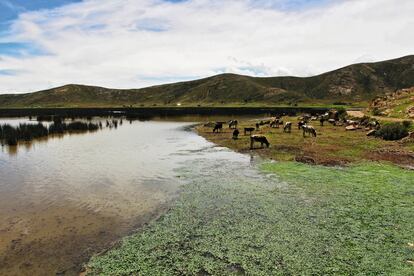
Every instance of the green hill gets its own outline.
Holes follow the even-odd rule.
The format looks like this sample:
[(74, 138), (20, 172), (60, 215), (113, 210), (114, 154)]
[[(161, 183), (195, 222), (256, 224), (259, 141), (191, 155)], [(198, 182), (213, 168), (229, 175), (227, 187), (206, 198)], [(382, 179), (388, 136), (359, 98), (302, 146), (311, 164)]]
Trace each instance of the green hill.
[(381, 62), (355, 64), (336, 70), (312, 77), (273, 77), (261, 78), (232, 74), (223, 74), (197, 80), (154, 86), (148, 88), (123, 90), (73, 84), (33, 93), (0, 95), (0, 107), (77, 107), (126, 106), (174, 106), (178, 103), (185, 105), (201, 106), (222, 105), (234, 106), (245, 105), (249, 106), (262, 105), (322, 105), (338, 103), (366, 104), (376, 97), (390, 93), (400, 89), (414, 86), (414, 55)]

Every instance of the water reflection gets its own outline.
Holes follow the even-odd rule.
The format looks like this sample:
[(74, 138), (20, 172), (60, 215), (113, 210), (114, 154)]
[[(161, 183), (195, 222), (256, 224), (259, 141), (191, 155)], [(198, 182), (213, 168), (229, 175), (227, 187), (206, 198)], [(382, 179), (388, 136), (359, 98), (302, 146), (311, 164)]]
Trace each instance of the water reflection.
[[(192, 132), (182, 130), (192, 124), (183, 122), (150, 121), (146, 122), (134, 121), (116, 129), (105, 128), (100, 131), (84, 135), (74, 134), (34, 140), (19, 147), (3, 147), (0, 156), (0, 247), (0, 275), (41, 274), (45, 275), (58, 273), (67, 274), (76, 274), (80, 263), (87, 260), (91, 254), (109, 246), (111, 242), (123, 236), (162, 213), (176, 196), (182, 181), (176, 172), (184, 163), (205, 153), (219, 155), (224, 150), (220, 147), (210, 151), (214, 146)], [(232, 153), (228, 158), (241, 158), (236, 154)]]

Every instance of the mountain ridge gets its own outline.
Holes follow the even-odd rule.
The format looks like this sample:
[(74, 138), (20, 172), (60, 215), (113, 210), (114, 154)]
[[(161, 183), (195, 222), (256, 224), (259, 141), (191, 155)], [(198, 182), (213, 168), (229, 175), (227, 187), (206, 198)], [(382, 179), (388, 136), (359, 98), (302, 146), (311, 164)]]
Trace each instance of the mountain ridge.
[(278, 77), (254, 77), (229, 73), (216, 75), (196, 80), (157, 85), (138, 89), (115, 89), (77, 84), (70, 84), (50, 89), (24, 94), (6, 94), (0, 95), (0, 108), (17, 107), (89, 107), (112, 106), (156, 106), (197, 105), (207, 106), (216, 105), (293, 105), (345, 103), (366, 103), (377, 97), (391, 93), (397, 90), (414, 86), (414, 54), (399, 58), (371, 63), (357, 63), (311, 77), (282, 76)]

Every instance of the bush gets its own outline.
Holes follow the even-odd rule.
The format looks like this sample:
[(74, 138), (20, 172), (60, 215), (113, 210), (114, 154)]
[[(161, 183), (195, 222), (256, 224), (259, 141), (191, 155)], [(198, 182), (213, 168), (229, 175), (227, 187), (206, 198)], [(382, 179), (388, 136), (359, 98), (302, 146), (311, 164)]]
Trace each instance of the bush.
[(346, 109), (342, 107), (340, 107), (336, 109), (338, 113), (338, 118), (341, 119), (345, 119), (347, 115)]
[(398, 123), (391, 123), (383, 126), (376, 132), (376, 136), (379, 137), (383, 138), (385, 140), (399, 140), (407, 136), (408, 136), (408, 129), (404, 124)]
[(402, 122), (402, 123), (405, 128), (408, 129), (412, 126), (412, 122), (407, 120), (405, 121)]
[(380, 116), (382, 114), (379, 108), (378, 107), (374, 107), (372, 111), (372, 114), (375, 116)]

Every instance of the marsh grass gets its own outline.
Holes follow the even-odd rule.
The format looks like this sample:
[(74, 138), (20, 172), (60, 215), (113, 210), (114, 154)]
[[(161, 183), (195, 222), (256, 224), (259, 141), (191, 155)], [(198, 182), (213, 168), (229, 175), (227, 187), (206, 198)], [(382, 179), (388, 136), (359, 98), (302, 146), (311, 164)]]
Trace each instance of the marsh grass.
[(78, 121), (66, 123), (60, 120), (56, 120), (48, 126), (41, 123), (33, 124), (28, 124), (22, 123), (17, 126), (12, 126), (8, 124), (4, 124), (0, 125), (0, 143), (10, 145), (8, 146), (13, 146), (17, 145), (19, 141), (30, 141), (51, 135), (68, 133), (81, 132), (95, 131), (99, 129), (99, 123), (86, 122), (82, 122)]
[(92, 259), (88, 266), (91, 275), (271, 275), (412, 275), (414, 268), (409, 261), (414, 259), (414, 249), (407, 244), (414, 241), (414, 173), (390, 165), (373, 163), (356, 165), (345, 168), (314, 166), (292, 162), (264, 163), (261, 168), (269, 174), (265, 179), (218, 175), (214, 168), (208, 168), (213, 175), (203, 174), (202, 178), (184, 171), (183, 176), (192, 180), (184, 188), (179, 200), (167, 214), (141, 231), (123, 240), (120, 246)]

